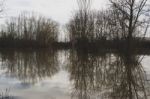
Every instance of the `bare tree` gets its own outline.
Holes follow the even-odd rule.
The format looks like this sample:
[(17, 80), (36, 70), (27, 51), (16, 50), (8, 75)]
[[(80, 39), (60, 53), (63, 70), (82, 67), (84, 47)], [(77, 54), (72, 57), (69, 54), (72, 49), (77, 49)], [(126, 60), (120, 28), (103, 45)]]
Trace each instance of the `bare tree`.
[(73, 45), (77, 43), (78, 41), (79, 43), (79, 44), (83, 45), (84, 42), (84, 46), (86, 42), (87, 44), (92, 38), (94, 30), (94, 18), (93, 14), (92, 14), (90, 9), (91, 7), (91, 0), (77, 0), (79, 8), (79, 9), (74, 15), (72, 19), (67, 26), (68, 29), (67, 29), (70, 35), (70, 39), (73, 44)]
[(150, 19), (149, 16), (150, 8), (147, 4), (147, 1), (149, 0), (110, 0), (111, 4), (112, 4), (112, 8), (117, 12), (117, 18), (119, 23), (122, 28), (121, 29), (127, 30), (126, 33), (127, 31), (127, 36), (128, 40), (130, 40), (134, 37), (139, 36), (143, 36), (143, 38), (146, 34), (149, 26)]
[[(24, 13), (19, 16), (20, 17), (14, 18), (9, 19), (11, 20), (7, 20), (5, 27), (1, 32), (2, 34), (0, 38), (1, 40), (5, 41), (6, 44), (8, 40), (11, 46), (12, 44), (13, 46), (12, 42), (16, 42), (15, 45), (19, 44), (18, 45), (22, 42), (23, 44), (20, 45), (28, 45), (32, 46), (32, 44), (43, 46), (49, 46), (53, 44), (53, 43), (57, 41), (58, 27), (58, 23), (50, 19), (46, 18), (42, 16), (36, 16), (32, 14), (30, 14)], [(10, 40), (14, 40), (12, 41), (10, 41)]]

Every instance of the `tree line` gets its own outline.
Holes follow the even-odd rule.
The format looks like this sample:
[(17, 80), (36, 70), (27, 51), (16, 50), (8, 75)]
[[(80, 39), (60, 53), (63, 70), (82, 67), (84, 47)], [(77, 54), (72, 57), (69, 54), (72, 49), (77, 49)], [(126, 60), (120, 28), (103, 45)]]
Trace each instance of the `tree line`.
[(55, 42), (57, 41), (58, 27), (58, 23), (54, 21), (51, 19), (46, 18), (42, 16), (37, 16), (33, 14), (25, 13), (23, 13), (16, 18), (12, 18), (6, 21), (6, 23), (2, 29), (0, 35), (0, 41), (1, 46), (5, 47), (9, 46), (13, 47), (14, 46), (25, 47), (23, 46), (30, 47), (46, 47), (50, 46)]
[(69, 38), (69, 42), (62, 43), (58, 44), (58, 34), (59, 30), (58, 23), (50, 19), (41, 16), (37, 16), (26, 14), (22, 14), (17, 18), (13, 18), (6, 22), (6, 23), (5, 27), (1, 30), (0, 37), (1, 45), (4, 46), (9, 46), (7, 45), (16, 46), (14, 45), (27, 46), (50, 46), (54, 44), (66, 46), (65, 44), (76, 46), (80, 46), (85, 47), (89, 46), (91, 47), (94, 45), (98, 46), (102, 45), (108, 47), (117, 46), (120, 44), (126, 44), (132, 46), (131, 42), (139, 41), (143, 40), (147, 33), (149, 28), (150, 18), (150, 7), (148, 4), (148, 0), (109, 0), (110, 4), (107, 10), (103, 10), (95, 11), (91, 10), (92, 0), (77, 0), (78, 6), (79, 9), (75, 12), (71, 20), (66, 25), (68, 35), (64, 35), (68, 38)]
[[(74, 45), (83, 45), (88, 46), (92, 47), (88, 44), (86, 45), (85, 42), (90, 43), (91, 43), (91, 45), (98, 43), (97, 45), (104, 45), (108, 46), (113, 45), (109, 43), (112, 43), (114, 40), (113, 47), (114, 45), (118, 46), (120, 42), (121, 44), (123, 43), (126, 45), (133, 45), (132, 42), (139, 41), (143, 40), (146, 35), (148, 31), (150, 20), (150, 7), (148, 4), (147, 0), (109, 0), (110, 2), (110, 6), (106, 9), (108, 10), (92, 11), (91, 8), (91, 1), (93, 0), (78, 0), (79, 9), (74, 15), (67, 26), (69, 35), (70, 36), (70, 40), (73, 44)], [(107, 44), (104, 43), (108, 42), (107, 43)], [(138, 43), (140, 42), (135, 42)]]

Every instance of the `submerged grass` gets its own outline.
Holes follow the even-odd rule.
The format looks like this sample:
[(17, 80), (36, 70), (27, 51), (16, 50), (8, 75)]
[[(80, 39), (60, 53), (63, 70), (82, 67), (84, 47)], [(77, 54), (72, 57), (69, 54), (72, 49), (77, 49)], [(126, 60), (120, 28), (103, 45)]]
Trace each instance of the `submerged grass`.
[(0, 92), (0, 99), (12, 99), (10, 95), (10, 89), (6, 88), (5, 90)]

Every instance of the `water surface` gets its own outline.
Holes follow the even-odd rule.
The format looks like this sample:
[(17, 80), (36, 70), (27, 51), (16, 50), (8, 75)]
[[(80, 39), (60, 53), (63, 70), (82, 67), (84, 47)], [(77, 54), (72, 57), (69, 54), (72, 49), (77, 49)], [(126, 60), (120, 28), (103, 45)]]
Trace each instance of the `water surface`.
[(21, 50), (21, 51), (4, 50), (0, 52), (0, 91), (5, 94), (5, 90), (9, 91), (6, 94), (15, 99), (144, 99), (148, 99), (150, 94), (149, 90), (150, 70), (149, 63), (150, 65), (150, 55), (141, 55), (128, 53), (121, 53), (107, 52), (103, 51), (96, 53), (89, 53), (85, 51), (71, 50), (57, 50), (59, 51), (51, 50), (25, 50), (27, 51)]

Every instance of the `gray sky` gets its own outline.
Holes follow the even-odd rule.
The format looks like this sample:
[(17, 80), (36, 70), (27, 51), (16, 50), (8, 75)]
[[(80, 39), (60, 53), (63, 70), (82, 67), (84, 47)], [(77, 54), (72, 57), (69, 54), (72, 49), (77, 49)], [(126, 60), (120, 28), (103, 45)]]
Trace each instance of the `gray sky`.
[[(34, 12), (41, 15), (46, 16), (48, 18), (50, 18), (56, 21), (62, 25), (66, 24), (72, 16), (75, 10), (77, 10), (77, 4), (76, 0), (4, 0), (4, 9), (5, 9), (2, 15), (3, 15), (3, 18), (0, 18), (0, 24), (3, 24), (4, 20), (9, 18), (13, 16), (13, 17), (18, 16), (21, 12), (25, 11)], [(108, 0), (91, 0), (93, 1), (92, 5), (92, 9), (103, 9), (110, 5), (109, 4)], [(65, 37), (61, 35), (60, 34), (60, 38), (59, 39), (63, 40)], [(62, 32), (63, 27), (61, 27), (61, 34), (64, 34)], [(150, 2), (150, 0), (147, 1)], [(0, 0), (1, 1), (3, 0)]]
[[(8, 18), (12, 16), (16, 16), (20, 14), (23, 11), (36, 12), (43, 15), (47, 17), (49, 17), (53, 19), (62, 24), (66, 23), (70, 18), (73, 14), (73, 11), (77, 9), (77, 4), (76, 0), (5, 0), (5, 4), (4, 5), (5, 9), (5, 13), (4, 11), (5, 18)], [(94, 9), (100, 9), (105, 7), (108, 1), (109, 0), (93, 0), (92, 7)]]

